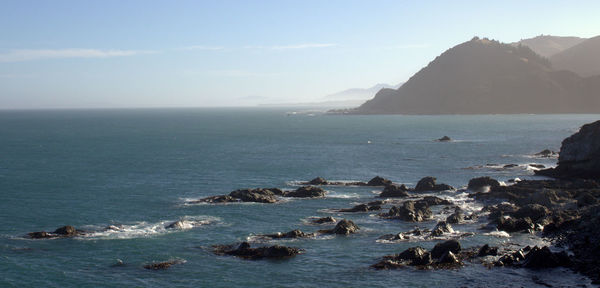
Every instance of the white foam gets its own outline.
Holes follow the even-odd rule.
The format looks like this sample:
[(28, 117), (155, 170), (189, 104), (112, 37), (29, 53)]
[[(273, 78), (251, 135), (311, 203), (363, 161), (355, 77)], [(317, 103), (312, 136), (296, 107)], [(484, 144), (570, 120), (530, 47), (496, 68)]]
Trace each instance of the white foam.
[[(128, 224), (110, 225), (102, 230), (93, 232), (87, 233), (77, 238), (84, 239), (96, 240), (99, 239), (126, 239), (152, 237), (157, 235), (181, 231), (221, 222), (221, 219), (217, 217), (207, 216), (185, 216), (178, 220), (164, 220), (157, 222), (150, 223), (144, 221)], [(181, 221), (178, 227), (168, 229), (165, 227), (177, 221)]]
[(332, 198), (347, 199), (356, 198), (360, 198), (360, 195), (356, 193), (342, 193), (334, 192), (330, 192), (326, 194), (326, 198)]
[(504, 231), (491, 231), (493, 232), (484, 233), (483, 235), (493, 236), (496, 237), (505, 238), (509, 238), (511, 237), (510, 234)]

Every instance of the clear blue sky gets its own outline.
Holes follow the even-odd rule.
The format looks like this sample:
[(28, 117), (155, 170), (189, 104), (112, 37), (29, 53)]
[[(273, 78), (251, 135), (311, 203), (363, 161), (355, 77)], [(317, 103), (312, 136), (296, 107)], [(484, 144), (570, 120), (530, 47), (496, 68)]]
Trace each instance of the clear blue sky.
[(317, 100), (328, 94), (349, 88), (368, 87), (378, 83), (394, 84), (405, 81), (443, 51), (476, 35), (511, 42), (544, 34), (567, 36), (592, 37), (600, 34), (600, 1), (309, 1), (147, 1), (54, 1), (0, 0), (0, 109), (29, 108), (236, 106), (260, 103), (303, 102)]

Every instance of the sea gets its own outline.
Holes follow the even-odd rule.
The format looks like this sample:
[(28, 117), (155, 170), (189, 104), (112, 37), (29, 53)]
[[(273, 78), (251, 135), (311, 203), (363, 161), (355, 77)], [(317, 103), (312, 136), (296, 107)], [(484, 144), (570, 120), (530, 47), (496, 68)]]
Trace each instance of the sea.
[[(439, 182), (453, 185), (458, 190), (433, 194), (452, 201), (467, 211), (476, 212), (485, 205), (474, 201), (464, 189), (470, 178), (488, 175), (508, 184), (510, 179), (538, 179), (531, 164), (556, 165), (557, 158), (539, 158), (534, 154), (545, 149), (559, 151), (562, 139), (576, 132), (584, 124), (600, 119), (600, 115), (467, 115), (421, 116), (393, 115), (344, 116), (287, 108), (183, 108), (179, 109), (123, 109), (0, 111), (0, 287), (538, 287), (590, 286), (590, 279), (564, 268), (536, 270), (498, 267), (489, 269), (479, 261), (466, 262), (461, 269), (438, 270), (420, 270), (409, 267), (396, 270), (375, 270), (369, 267), (386, 255), (397, 253), (416, 245), (430, 250), (436, 243), (463, 233), (474, 233), (458, 239), (464, 249), (488, 244), (508, 248), (551, 244), (537, 234), (500, 232), (478, 229), (487, 223), (485, 217), (465, 224), (453, 225), (456, 234), (431, 239), (419, 238), (406, 241), (387, 241), (378, 239), (381, 235), (411, 230), (417, 227), (431, 229), (448, 215), (441, 205), (434, 209), (434, 220), (417, 223), (382, 219), (376, 214), (388, 210), (357, 213), (340, 213), (335, 210), (375, 200), (382, 187), (324, 186), (328, 196), (318, 199), (282, 199), (277, 203), (188, 204), (191, 200), (228, 193), (241, 188), (273, 187), (292, 189), (318, 176), (335, 181), (367, 181), (377, 175), (412, 187), (424, 176), (435, 176)], [(247, 260), (213, 254), (212, 245), (238, 243), (249, 240), (253, 246), (280, 244), (304, 249), (303, 253), (292, 258), (280, 260)], [(265, 241), (255, 235), (296, 230), (312, 232), (333, 226), (310, 224), (313, 218), (326, 216), (354, 221), (360, 228), (359, 233), (346, 236), (322, 235), (304, 239)], [(74, 238), (33, 240), (26, 237), (29, 231), (51, 231), (65, 225), (71, 225), (87, 232)], [(179, 263), (165, 270), (144, 270), (146, 264), (173, 260)], [(182, 229), (166, 229), (165, 225), (181, 219), (185, 224)], [(452, 142), (439, 142), (434, 140), (446, 135), (452, 138)]]

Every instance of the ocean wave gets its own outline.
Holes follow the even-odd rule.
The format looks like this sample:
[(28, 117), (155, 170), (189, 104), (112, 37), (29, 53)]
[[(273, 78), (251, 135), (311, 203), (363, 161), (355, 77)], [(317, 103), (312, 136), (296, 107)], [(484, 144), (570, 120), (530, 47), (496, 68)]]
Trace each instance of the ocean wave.
[(509, 238), (511, 237), (510, 234), (504, 231), (490, 231), (492, 232), (485, 233), (482, 235), (491, 236), (502, 238)]
[[(177, 220), (164, 220), (156, 222), (147, 222), (143, 221), (130, 224), (109, 225), (100, 230), (89, 232), (77, 238), (89, 240), (106, 239), (121, 239), (144, 238), (163, 234), (176, 232), (195, 228), (212, 224), (221, 223), (221, 218), (210, 216), (185, 216)], [(172, 224), (175, 224), (170, 228), (166, 227)]]

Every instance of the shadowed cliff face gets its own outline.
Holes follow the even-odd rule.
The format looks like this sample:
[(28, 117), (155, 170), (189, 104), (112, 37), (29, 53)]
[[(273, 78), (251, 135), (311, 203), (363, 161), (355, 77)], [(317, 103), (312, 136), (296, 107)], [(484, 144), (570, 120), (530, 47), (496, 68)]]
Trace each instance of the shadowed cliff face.
[(595, 178), (600, 176), (600, 120), (596, 122), (584, 125), (580, 131), (565, 139), (562, 143), (560, 152), (558, 169), (560, 173), (568, 174), (572, 176), (593, 177)]
[(570, 71), (554, 71), (549, 61), (524, 46), (514, 46), (484, 39), (476, 38), (451, 48), (439, 56), (412, 77), (397, 90), (383, 89), (373, 99), (366, 102), (353, 112), (360, 114), (501, 114), (524, 113), (575, 113), (600, 112), (600, 102), (599, 77), (584, 78)]

